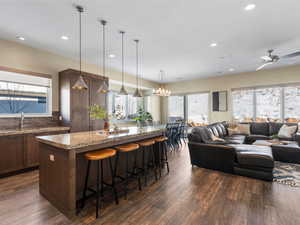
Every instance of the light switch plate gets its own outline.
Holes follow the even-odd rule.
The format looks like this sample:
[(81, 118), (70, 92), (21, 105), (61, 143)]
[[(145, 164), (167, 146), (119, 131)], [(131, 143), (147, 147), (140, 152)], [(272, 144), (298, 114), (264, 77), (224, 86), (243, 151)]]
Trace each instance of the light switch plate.
[(55, 158), (53, 154), (49, 155), (49, 157), (50, 161), (54, 162), (55, 160)]

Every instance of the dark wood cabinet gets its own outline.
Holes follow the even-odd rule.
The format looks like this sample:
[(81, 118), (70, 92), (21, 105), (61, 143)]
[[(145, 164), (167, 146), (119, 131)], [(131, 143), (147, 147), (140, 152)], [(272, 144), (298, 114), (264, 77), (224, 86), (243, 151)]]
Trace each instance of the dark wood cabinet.
[(25, 167), (33, 167), (38, 165), (39, 163), (39, 145), (35, 138), (38, 135), (33, 134), (29, 134), (25, 136), (24, 140), (25, 144), (24, 143), (25, 157)]
[(25, 168), (34, 167), (39, 165), (39, 144), (37, 140), (36, 139), (37, 136), (43, 136), (61, 134), (69, 132), (67, 131), (52, 131), (50, 132), (46, 132), (35, 134), (26, 134), (24, 137), (24, 166)]
[(39, 165), (39, 144), (36, 139), (36, 136), (42, 136), (60, 134), (66, 133), (69, 131), (50, 131), (52, 132), (47, 132), (32, 134), (25, 134), (5, 136), (0, 136), (0, 175), (6, 174), (12, 172), (28, 168), (35, 167)]
[(24, 143), (24, 136), (22, 135), (13, 135), (11, 136), (4, 136), (0, 137), (0, 174), (8, 173), (14, 171), (19, 170), (24, 168), (24, 153), (23, 149)]
[(63, 125), (71, 127), (71, 132), (76, 132), (92, 130), (98, 130), (103, 128), (103, 122), (98, 120), (94, 120), (90, 119), (88, 109), (89, 105), (98, 104), (107, 107), (106, 100), (106, 95), (101, 94), (97, 93), (97, 91), (103, 82), (108, 82), (108, 79), (102, 76), (88, 73), (82, 71), (82, 75), (85, 81), (88, 86), (88, 90), (82, 90), (80, 91), (72, 89), (72, 87), (75, 83), (80, 75), (79, 71), (71, 69), (63, 71), (59, 73), (60, 99), (60, 104), (61, 114), (63, 118)]

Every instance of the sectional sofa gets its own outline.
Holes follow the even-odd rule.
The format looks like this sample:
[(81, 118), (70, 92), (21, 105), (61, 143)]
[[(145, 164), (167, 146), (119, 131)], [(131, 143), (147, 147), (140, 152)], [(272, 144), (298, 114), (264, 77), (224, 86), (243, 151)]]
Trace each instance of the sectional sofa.
[[(261, 146), (252, 144), (257, 140), (271, 140), (276, 135), (277, 135), (283, 123), (249, 123), (250, 127), (250, 135), (241, 134), (229, 135), (228, 128), (228, 123), (224, 122), (220, 123), (216, 123), (205, 127), (196, 127), (192, 129), (188, 136), (189, 142), (189, 148), (191, 164), (201, 167), (218, 170), (225, 172), (237, 174), (265, 180), (272, 181), (273, 177), (274, 160), (300, 164), (300, 149), (299, 145), (300, 141), (300, 135), (296, 132), (291, 136), (293, 137), (282, 139), (290, 142), (288, 144), (284, 145)], [(212, 135), (221, 138), (224, 140), (212, 140)], [(298, 126), (298, 124), (286, 124), (290, 126)]]

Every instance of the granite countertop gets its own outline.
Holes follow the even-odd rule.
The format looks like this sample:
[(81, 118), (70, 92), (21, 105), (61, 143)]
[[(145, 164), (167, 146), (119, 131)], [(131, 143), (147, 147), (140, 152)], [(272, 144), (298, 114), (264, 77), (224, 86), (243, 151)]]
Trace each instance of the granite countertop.
[(52, 127), (36, 128), (32, 128), (14, 129), (0, 130), (0, 136), (21, 135), (22, 134), (36, 134), (46, 132), (62, 131), (66, 131), (70, 130), (70, 127), (66, 127), (58, 126), (56, 127)]
[(163, 132), (166, 126), (162, 125), (160, 126), (151, 126), (140, 128), (136, 127), (120, 128), (128, 130), (127, 132), (123, 132), (116, 134), (109, 134), (102, 131), (94, 131), (82, 132), (63, 134), (47, 136), (40, 136), (36, 138), (40, 142), (68, 150), (73, 149), (80, 148), (92, 145), (103, 144), (115, 141), (120, 141), (125, 140), (129, 138), (132, 138), (141, 136), (145, 136), (159, 132)]

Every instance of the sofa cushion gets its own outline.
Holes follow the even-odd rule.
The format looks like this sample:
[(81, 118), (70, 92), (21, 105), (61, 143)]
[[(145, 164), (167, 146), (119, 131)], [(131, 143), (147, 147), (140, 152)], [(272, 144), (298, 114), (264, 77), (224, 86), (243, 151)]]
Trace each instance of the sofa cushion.
[(210, 133), (210, 137), (212, 135), (214, 135), (214, 133), (211, 127), (207, 126), (209, 127), (206, 127), (207, 131)]
[(226, 143), (231, 144), (243, 144), (245, 140), (245, 136), (241, 135), (233, 135), (235, 136), (230, 136), (224, 137), (224, 138), (226, 142)]
[(248, 124), (238, 124), (237, 128), (238, 128), (240, 134), (250, 135), (250, 125)]
[(300, 148), (297, 142), (293, 141), (292, 141), (285, 145), (274, 145), (270, 146), (272, 147), (273, 156), (275, 160), (289, 163), (293, 163), (300, 164)]
[(228, 130), (228, 135), (230, 136), (235, 135), (239, 135), (240, 134), (238, 128), (236, 127), (234, 128), (230, 128), (226, 129)]
[(224, 133), (222, 128), (221, 128), (220, 124), (218, 124), (215, 126), (219, 134), (219, 138), (220, 136), (221, 138), (225, 136), (227, 134), (225, 133)]
[(263, 135), (251, 135), (247, 136), (245, 141), (247, 144), (251, 144), (257, 140), (270, 140), (271, 138), (271, 137)]
[(212, 134), (213, 134), (211, 130), (206, 127), (202, 127), (201, 131), (200, 129), (200, 133), (202, 141), (202, 142), (207, 143), (213, 142), (212, 141)]
[(216, 127), (214, 126), (209, 127), (211, 128), (212, 132), (213, 135), (217, 137), (219, 137), (220, 136), (218, 131)]
[(256, 122), (258, 123), (251, 123), (250, 130), (251, 134), (258, 135), (270, 136), (269, 133), (269, 123), (261, 122), (263, 123)]
[(237, 155), (237, 163), (241, 165), (247, 166), (262, 167), (272, 168), (274, 167), (274, 163), (272, 151), (271, 147), (267, 146), (246, 145), (233, 145)]
[(222, 123), (219, 124), (219, 125), (223, 132), (223, 136), (229, 135), (228, 134), (227, 130), (224, 124)]
[(293, 138), (291, 137), (295, 134), (297, 130), (297, 126), (289, 126), (285, 124), (280, 128), (280, 129), (278, 133), (278, 137), (281, 138)]
[(196, 127), (192, 128), (192, 129), (188, 136), (189, 141), (194, 142), (202, 143), (200, 142), (202, 142), (201, 133), (201, 127)]
[(278, 135), (278, 133), (280, 129), (283, 125), (283, 123), (279, 123), (271, 122), (269, 124), (269, 134), (270, 136), (274, 135)]

